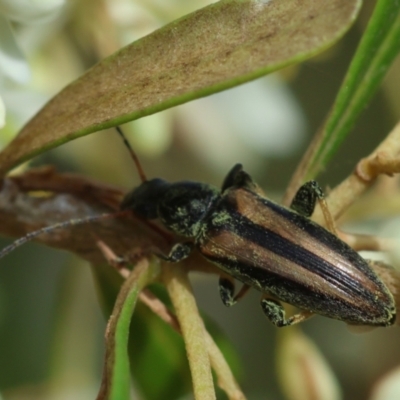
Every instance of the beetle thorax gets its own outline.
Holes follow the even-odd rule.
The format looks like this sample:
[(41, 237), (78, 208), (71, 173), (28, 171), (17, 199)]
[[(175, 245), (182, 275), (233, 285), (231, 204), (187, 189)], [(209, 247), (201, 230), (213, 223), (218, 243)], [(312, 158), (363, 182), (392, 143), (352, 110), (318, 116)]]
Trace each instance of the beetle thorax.
[(199, 231), (202, 223), (210, 208), (219, 197), (219, 191), (215, 188), (209, 185), (199, 183), (183, 181), (171, 184), (167, 191), (164, 194), (158, 205), (158, 213), (159, 217), (165, 226), (177, 234), (189, 237), (195, 237)]

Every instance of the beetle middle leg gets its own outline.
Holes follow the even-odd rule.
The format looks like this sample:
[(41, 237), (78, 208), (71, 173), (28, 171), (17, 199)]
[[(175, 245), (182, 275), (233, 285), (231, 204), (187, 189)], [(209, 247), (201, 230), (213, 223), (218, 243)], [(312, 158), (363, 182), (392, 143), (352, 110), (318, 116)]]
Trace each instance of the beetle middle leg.
[(274, 325), (278, 327), (282, 327), (296, 324), (301, 322), (309, 318), (314, 315), (311, 311), (302, 311), (288, 318), (285, 317), (285, 312), (284, 308), (280, 302), (274, 299), (267, 297), (263, 297), (261, 300), (261, 306), (263, 311), (267, 317)]
[(311, 181), (307, 182), (300, 187), (297, 192), (291, 203), (290, 208), (302, 215), (306, 217), (311, 217), (314, 211), (316, 202), (318, 199), (328, 230), (337, 236), (337, 232), (335, 224), (332, 216), (328, 208), (323, 191), (319, 184), (315, 181)]
[(235, 285), (234, 281), (231, 277), (227, 276), (221, 276), (219, 280), (219, 290), (221, 299), (224, 305), (228, 307), (232, 306), (238, 302), (248, 291), (250, 288), (249, 286), (244, 284), (238, 293), (234, 296), (235, 289)]

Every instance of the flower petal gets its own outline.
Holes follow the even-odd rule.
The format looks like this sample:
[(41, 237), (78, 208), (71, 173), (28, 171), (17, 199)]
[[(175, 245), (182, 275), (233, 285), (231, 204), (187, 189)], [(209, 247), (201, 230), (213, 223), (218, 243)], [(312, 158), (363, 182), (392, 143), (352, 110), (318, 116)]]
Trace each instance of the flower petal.
[(24, 23), (33, 23), (42, 22), (46, 20), (54, 18), (58, 13), (61, 7), (65, 4), (65, 0), (0, 0), (0, 13), (4, 14), (11, 20)]
[(341, 391), (335, 376), (319, 350), (311, 340), (298, 329), (291, 329), (283, 332), (279, 332), (280, 336), (277, 353), (278, 369), (278, 374), (282, 387), (287, 399), (294, 400), (305, 400), (309, 399), (328, 400), (339, 400), (341, 397)]
[(397, 367), (381, 378), (379, 382), (375, 386), (370, 400), (385, 400), (400, 399), (400, 367)]

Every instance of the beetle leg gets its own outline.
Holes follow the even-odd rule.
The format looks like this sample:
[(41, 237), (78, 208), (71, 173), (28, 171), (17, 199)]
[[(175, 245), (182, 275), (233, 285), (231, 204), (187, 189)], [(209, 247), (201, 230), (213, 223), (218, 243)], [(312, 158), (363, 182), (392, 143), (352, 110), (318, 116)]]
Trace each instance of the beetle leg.
[(247, 293), (250, 289), (251, 287), (245, 284), (243, 284), (240, 290), (235, 296), (234, 298), (235, 302), (236, 302), (242, 299)]
[(178, 243), (172, 247), (172, 248), (168, 256), (166, 256), (162, 254), (156, 254), (157, 256), (165, 261), (172, 262), (179, 262), (185, 259), (189, 256), (193, 249), (194, 245), (192, 242), (185, 242), (183, 243)]
[(285, 311), (282, 305), (279, 301), (269, 298), (263, 297), (261, 300), (261, 306), (263, 311), (267, 317), (274, 325), (278, 327), (282, 327), (291, 325), (299, 323), (305, 320), (315, 314), (309, 311), (302, 311), (286, 319), (285, 316)]
[(234, 296), (235, 288), (235, 284), (233, 279), (227, 276), (221, 276), (219, 280), (219, 288), (220, 296), (222, 301), (225, 306), (229, 307), (235, 304), (247, 293), (250, 288), (249, 286), (244, 284), (238, 293)]
[(234, 279), (228, 278), (230, 277), (221, 276), (219, 280), (219, 290), (220, 296), (222, 301), (225, 306), (229, 307), (235, 304), (236, 302), (234, 298), (235, 284), (233, 280)]
[(221, 190), (223, 192), (229, 188), (235, 185), (238, 174), (243, 170), (242, 164), (236, 164), (229, 172), (225, 179), (224, 179)]
[(224, 193), (228, 189), (232, 187), (246, 187), (249, 189), (258, 193), (260, 193), (260, 189), (258, 187), (254, 182), (249, 174), (244, 171), (241, 164), (236, 164), (230, 171), (224, 180), (222, 185), (221, 192)]
[(306, 217), (311, 217), (314, 211), (316, 202), (318, 200), (320, 204), (321, 209), (325, 219), (328, 230), (337, 236), (337, 232), (335, 224), (332, 216), (328, 208), (323, 191), (319, 184), (315, 181), (311, 181), (307, 182), (300, 187), (292, 201), (290, 208), (302, 215)]
[(316, 181), (309, 181), (304, 184), (299, 188), (294, 197), (291, 203), (290, 208), (294, 210), (300, 214), (306, 217), (311, 217), (314, 210), (317, 199), (318, 198), (322, 199), (324, 196), (322, 189)]

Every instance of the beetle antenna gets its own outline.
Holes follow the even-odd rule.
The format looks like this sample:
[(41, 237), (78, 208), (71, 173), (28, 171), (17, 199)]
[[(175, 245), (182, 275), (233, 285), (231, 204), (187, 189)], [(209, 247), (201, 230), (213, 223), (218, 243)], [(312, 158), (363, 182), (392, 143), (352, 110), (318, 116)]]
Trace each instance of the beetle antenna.
[(147, 180), (146, 176), (138, 158), (124, 134), (119, 126), (115, 127), (121, 137), (125, 145), (128, 149), (135, 164), (141, 180), (142, 182), (146, 182)]
[(29, 233), (22, 237), (16, 240), (12, 243), (0, 251), (0, 259), (8, 254), (18, 247), (32, 240), (38, 236), (42, 234), (46, 234), (50, 233), (55, 230), (84, 224), (94, 222), (101, 220), (114, 218), (125, 215), (130, 211), (127, 210), (108, 213), (80, 218), (72, 219), (45, 227)]

